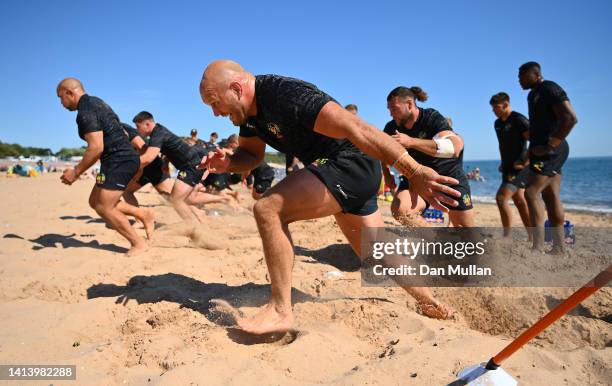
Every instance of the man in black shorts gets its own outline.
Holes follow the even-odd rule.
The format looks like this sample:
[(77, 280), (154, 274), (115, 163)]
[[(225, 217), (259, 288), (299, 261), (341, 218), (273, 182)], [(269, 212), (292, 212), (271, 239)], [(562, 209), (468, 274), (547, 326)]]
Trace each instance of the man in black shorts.
[[(288, 228), (288, 223), (333, 215), (356, 253), (360, 256), (361, 230), (367, 227), (385, 227), (377, 205), (377, 193), (381, 176), (379, 158), (394, 166), (410, 178), (416, 192), (423, 194), (436, 208), (447, 209), (442, 204), (456, 205), (455, 201), (445, 194), (459, 194), (444, 184), (457, 184), (456, 180), (438, 175), (434, 171), (415, 162), (403, 148), (390, 138), (343, 108), (328, 95), (309, 83), (291, 78), (273, 75), (254, 76), (233, 61), (215, 61), (206, 68), (199, 88), (203, 102), (211, 107), (215, 116), (228, 116), (233, 124), (240, 127), (240, 146), (232, 156), (220, 151), (210, 153), (200, 166), (214, 172), (240, 172), (252, 169), (263, 161), (266, 143), (283, 153), (295, 155), (307, 165), (305, 169), (294, 172), (270, 189), (255, 203), (254, 214), (262, 241), (271, 283), (271, 297), (268, 304), (253, 318), (237, 318), (238, 325), (247, 332), (258, 334), (286, 331), (294, 326), (291, 298), (291, 275), (294, 253)], [(399, 284), (416, 298), (424, 313), (432, 317), (447, 318), (451, 312), (445, 306), (437, 302), (428, 288), (415, 288), (404, 282)]]
[[(169, 199), (173, 186), (173, 181), (165, 170), (161, 157), (157, 156), (152, 162), (144, 167), (141, 174), (137, 178), (132, 180), (124, 192), (123, 197), (128, 203), (135, 206), (140, 206), (134, 194), (138, 190), (149, 183), (165, 198)], [(145, 153), (147, 145), (144, 138), (140, 135), (136, 129), (126, 123), (122, 123), (123, 128), (127, 134), (132, 146), (141, 154)]]
[(97, 161), (100, 160), (101, 166), (89, 198), (89, 205), (93, 209), (116, 230), (131, 243), (131, 247), (127, 254), (131, 256), (146, 250), (147, 244), (143, 238), (139, 236), (131, 225), (126, 215), (133, 216), (143, 223), (148, 237), (152, 234), (154, 227), (154, 219), (151, 211), (130, 205), (120, 200), (123, 193), (132, 178), (137, 174), (140, 163), (138, 155), (132, 147), (121, 125), (117, 116), (109, 106), (99, 98), (87, 95), (80, 81), (74, 78), (66, 78), (60, 82), (57, 88), (57, 94), (63, 106), (70, 111), (78, 110), (76, 122), (78, 126), (79, 136), (89, 144), (82, 160), (73, 168), (66, 169), (61, 177), (62, 182), (68, 185), (73, 183)]
[[(417, 100), (423, 102), (427, 100), (427, 93), (420, 88), (415, 86), (409, 88), (401, 86), (391, 91), (387, 98), (387, 106), (393, 119), (386, 124), (384, 131), (406, 149), (417, 162), (431, 168), (441, 175), (450, 176), (460, 182), (451, 187), (461, 193), (458, 205), (449, 209), (450, 222), (456, 227), (474, 227), (474, 218), (470, 187), (463, 168), (463, 140), (453, 131), (447, 119), (436, 110), (431, 108), (421, 108), (416, 105)], [(402, 176), (391, 206), (392, 215), (401, 223), (407, 226), (423, 225), (419, 215), (427, 206), (422, 197), (415, 197), (412, 193), (408, 179)], [(395, 182), (387, 165), (382, 165), (386, 184), (394, 191)]]
[(496, 201), (499, 209), (505, 236), (509, 236), (512, 224), (512, 210), (508, 202), (511, 197), (518, 210), (523, 223), (526, 228), (530, 228), (529, 210), (524, 195), (528, 173), (528, 160), (527, 143), (529, 136), (529, 121), (525, 116), (511, 109), (509, 102), (511, 98), (504, 91), (491, 96), (490, 104), (497, 119), (494, 124), (495, 131), (498, 139), (501, 162), (499, 169), (502, 174), (502, 181), (496, 195)]
[(274, 169), (265, 162), (263, 162), (250, 172), (246, 178), (247, 182), (247, 187), (251, 190), (252, 196), (255, 200), (260, 199), (267, 190), (271, 188), (273, 182), (275, 177)]
[(149, 137), (149, 142), (146, 151), (141, 155), (140, 160), (143, 167), (145, 167), (154, 161), (160, 153), (166, 156), (179, 172), (169, 197), (170, 201), (180, 217), (184, 220), (198, 220), (197, 217), (190, 208), (189, 196), (194, 191), (194, 187), (199, 183), (203, 176), (204, 172), (195, 168), (200, 162), (201, 158), (196, 151), (182, 140), (182, 139), (160, 124), (156, 123), (152, 115), (148, 112), (142, 111), (135, 116), (133, 120), (137, 127), (138, 133), (144, 137)]
[(529, 62), (522, 65), (519, 69), (519, 82), (522, 88), (531, 90), (528, 95), (529, 117), (530, 125), (529, 148), (530, 172), (525, 195), (529, 206), (531, 224), (533, 228), (533, 249), (544, 250), (544, 230), (545, 214), (539, 197), (544, 200), (549, 219), (554, 229), (553, 234), (553, 253), (562, 253), (564, 244), (564, 211), (560, 196), (561, 174), (562, 167), (569, 155), (569, 148), (566, 138), (577, 122), (576, 114), (564, 90), (555, 82), (544, 80), (541, 73), (540, 65), (535, 62)]

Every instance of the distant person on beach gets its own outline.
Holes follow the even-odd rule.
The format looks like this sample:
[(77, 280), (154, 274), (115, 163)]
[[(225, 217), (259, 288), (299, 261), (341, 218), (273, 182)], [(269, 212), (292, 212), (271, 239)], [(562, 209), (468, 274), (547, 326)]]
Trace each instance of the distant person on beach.
[(533, 249), (544, 251), (544, 234), (545, 212), (539, 197), (543, 199), (549, 219), (553, 228), (553, 253), (562, 253), (564, 248), (564, 231), (563, 227), (565, 219), (564, 210), (560, 197), (561, 176), (562, 168), (569, 155), (569, 147), (566, 138), (577, 123), (577, 117), (566, 93), (559, 85), (554, 82), (543, 79), (540, 65), (535, 62), (528, 62), (519, 67), (519, 82), (522, 88), (531, 90), (528, 95), (529, 117), (530, 126), (529, 137), (530, 143), (529, 147), (530, 171), (525, 194), (529, 208), (531, 224), (533, 228)]
[(353, 104), (349, 104), (345, 106), (345, 109), (353, 114), (357, 115), (358, 113), (358, 109), (357, 105)]
[(251, 192), (252, 197), (256, 200), (260, 199), (271, 187), (275, 177), (274, 169), (265, 162), (262, 162), (254, 169), (250, 171), (246, 178), (247, 182), (247, 187)]
[(198, 133), (197, 129), (193, 128), (190, 133), (190, 137), (186, 138), (185, 141), (189, 146), (200, 145), (204, 144), (204, 141), (200, 140), (198, 137)]
[[(144, 167), (138, 179), (133, 179), (124, 192), (123, 197), (129, 204), (136, 206), (140, 206), (134, 194), (134, 193), (149, 183), (155, 188), (157, 192), (167, 199), (169, 199), (173, 188), (174, 183), (166, 169), (160, 156), (156, 156), (153, 161)], [(123, 128), (127, 134), (132, 146), (141, 154), (146, 153), (147, 144), (144, 138), (138, 132), (135, 128), (126, 123), (122, 123)]]
[[(307, 167), (292, 173), (269, 190), (256, 203), (253, 211), (262, 241), (271, 284), (271, 299), (253, 318), (237, 317), (237, 324), (246, 332), (257, 334), (287, 331), (294, 325), (291, 297), (291, 282), (294, 253), (288, 226), (291, 222), (333, 216), (356, 253), (361, 257), (361, 230), (368, 227), (385, 227), (378, 208), (376, 196), (381, 176), (379, 159), (394, 166), (411, 180), (415, 194), (421, 194), (437, 208), (446, 210), (442, 203), (453, 206), (457, 204), (448, 194), (459, 194), (444, 184), (457, 184), (455, 179), (438, 175), (435, 171), (419, 164), (396, 142), (342, 107), (328, 95), (311, 84), (297, 79), (274, 75), (254, 75), (246, 71), (237, 63), (230, 61), (214, 61), (205, 69), (200, 85), (201, 100), (211, 107), (214, 115), (228, 117), (234, 125), (240, 127), (240, 145), (231, 157), (221, 151), (210, 153), (200, 166), (214, 172), (242, 172), (254, 168), (264, 160), (266, 143), (285, 154), (295, 154)], [(451, 315), (450, 309), (437, 301), (429, 289), (411, 286), (407, 278), (395, 277), (401, 286), (417, 299), (418, 306), (427, 316), (444, 319)]]
[(207, 143), (208, 147), (217, 148), (219, 147), (217, 143), (216, 142), (218, 139), (218, 133), (214, 132), (213, 131), (210, 135), (209, 141)]
[(523, 115), (511, 109), (509, 95), (504, 92), (499, 92), (491, 97), (489, 102), (496, 117), (494, 126), (498, 141), (501, 160), (499, 170), (502, 174), (502, 181), (496, 194), (496, 201), (499, 209), (505, 236), (510, 236), (512, 221), (512, 210), (509, 203), (511, 197), (519, 213), (525, 228), (530, 228), (529, 209), (524, 195), (528, 174), (528, 159), (527, 142), (529, 138), (529, 120)]
[(74, 78), (66, 78), (57, 85), (57, 94), (63, 106), (70, 111), (78, 111), (76, 120), (80, 138), (87, 142), (87, 148), (81, 161), (73, 168), (66, 169), (60, 178), (64, 184), (71, 185), (95, 163), (100, 159), (101, 167), (89, 198), (89, 205), (118, 232), (130, 242), (131, 247), (127, 254), (131, 256), (145, 251), (147, 247), (146, 241), (138, 235), (125, 215), (131, 215), (143, 223), (149, 239), (154, 229), (154, 219), (151, 211), (133, 206), (120, 200), (131, 179), (137, 174), (140, 164), (138, 155), (130, 143), (117, 116), (111, 108), (99, 98), (86, 94), (81, 82)]
[(179, 172), (169, 196), (170, 201), (176, 211), (182, 219), (187, 221), (198, 220), (197, 216), (190, 208), (189, 196), (194, 191), (194, 187), (199, 183), (205, 173), (195, 167), (200, 163), (201, 158), (193, 147), (189, 146), (179, 137), (161, 124), (155, 122), (153, 115), (146, 111), (141, 111), (133, 119), (139, 134), (144, 137), (149, 137), (149, 142), (145, 152), (140, 156), (141, 168), (146, 167), (157, 159), (160, 153), (167, 157)]
[[(427, 101), (427, 93), (418, 87), (406, 87), (400, 86), (391, 91), (387, 98), (387, 106), (393, 119), (386, 124), (384, 131), (408, 151), (411, 156), (419, 163), (431, 168), (441, 175), (449, 176), (460, 182), (456, 185), (450, 186), (461, 193), (458, 206), (448, 208), (450, 221), (455, 227), (474, 227), (474, 216), (469, 183), (463, 168), (463, 158), (464, 142), (449, 125), (448, 120), (435, 109), (418, 107), (415, 101)], [(404, 225), (409, 226), (419, 226), (423, 224), (419, 214), (429, 206), (422, 197), (414, 195), (407, 178), (402, 175), (391, 205), (392, 216)], [(383, 172), (387, 186), (393, 191), (397, 188), (388, 165), (383, 165)]]

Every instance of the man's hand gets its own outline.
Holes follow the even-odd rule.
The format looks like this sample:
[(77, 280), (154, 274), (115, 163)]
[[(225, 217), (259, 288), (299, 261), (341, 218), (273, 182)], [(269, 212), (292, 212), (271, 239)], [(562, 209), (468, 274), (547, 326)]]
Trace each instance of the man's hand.
[(525, 166), (525, 165), (524, 161), (518, 160), (513, 163), (513, 168), (518, 171), (523, 170)]
[(231, 161), (229, 157), (223, 150), (218, 149), (213, 152), (209, 152), (208, 155), (203, 157), (200, 163), (197, 167), (199, 169), (208, 169), (212, 173), (223, 173), (227, 171)]
[(411, 147), (412, 143), (413, 142), (411, 137), (396, 130), (395, 134), (391, 136), (396, 141), (405, 148), (407, 149)]
[(74, 168), (69, 168), (65, 170), (60, 178), (63, 183), (67, 185), (71, 185), (78, 179), (78, 175), (75, 170)]
[(419, 196), (429, 202), (433, 208), (438, 209), (447, 213), (449, 209), (443, 204), (453, 207), (457, 206), (458, 202), (448, 196), (460, 197), (462, 193), (445, 185), (457, 185), (459, 181), (450, 177), (440, 175), (429, 167), (421, 166), (409, 180), (411, 197), (412, 202), (416, 202)]

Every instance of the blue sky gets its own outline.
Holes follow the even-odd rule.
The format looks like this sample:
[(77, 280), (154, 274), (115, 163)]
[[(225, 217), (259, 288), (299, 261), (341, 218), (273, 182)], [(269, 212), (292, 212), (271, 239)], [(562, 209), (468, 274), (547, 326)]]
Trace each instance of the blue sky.
[(54, 149), (80, 146), (74, 114), (63, 109), (54, 91), (59, 80), (70, 75), (82, 79), (88, 93), (104, 98), (125, 122), (143, 109), (152, 112), (157, 120), (178, 134), (186, 135), (191, 128), (198, 128), (203, 138), (215, 130), (225, 137), (236, 130), (227, 119), (214, 117), (208, 107), (202, 104), (197, 89), (203, 69), (210, 61), (220, 58), (234, 59), (254, 74), (273, 73), (301, 78), (316, 84), (343, 104), (356, 103), (363, 118), (381, 129), (390, 118), (386, 106), (387, 92), (399, 85), (420, 85), (431, 97), (423, 106), (432, 107), (453, 118), (455, 129), (466, 139), (465, 159), (497, 159), (498, 153), (489, 96), (501, 90), (509, 92), (514, 109), (527, 114), (526, 94), (517, 83), (517, 67), (530, 59), (542, 63), (544, 78), (556, 81), (566, 90), (578, 114), (579, 124), (569, 138), (573, 156), (612, 155), (612, 141), (609, 136), (608, 102), (612, 100), (612, 51), (611, 2), (528, 1), (502, 2), (480, 1), (437, 1), (421, 2), (393, 1), (223, 2), (185, 1), (178, 2), (144, 1), (6, 1), (0, 2), (0, 141)]

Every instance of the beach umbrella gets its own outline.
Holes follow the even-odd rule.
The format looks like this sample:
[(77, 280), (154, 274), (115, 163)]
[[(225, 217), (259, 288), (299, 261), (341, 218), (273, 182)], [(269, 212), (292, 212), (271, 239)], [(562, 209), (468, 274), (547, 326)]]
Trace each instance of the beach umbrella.
[(611, 265), (557, 306), (508, 345), (501, 351), (486, 363), (471, 366), (459, 372), (457, 380), (450, 384), (456, 386), (460, 385), (481, 386), (513, 386), (518, 384), (515, 379), (500, 367), (503, 361), (504, 361), (532, 339), (557, 320), (570, 311), (592, 294), (612, 280), (612, 265)]

